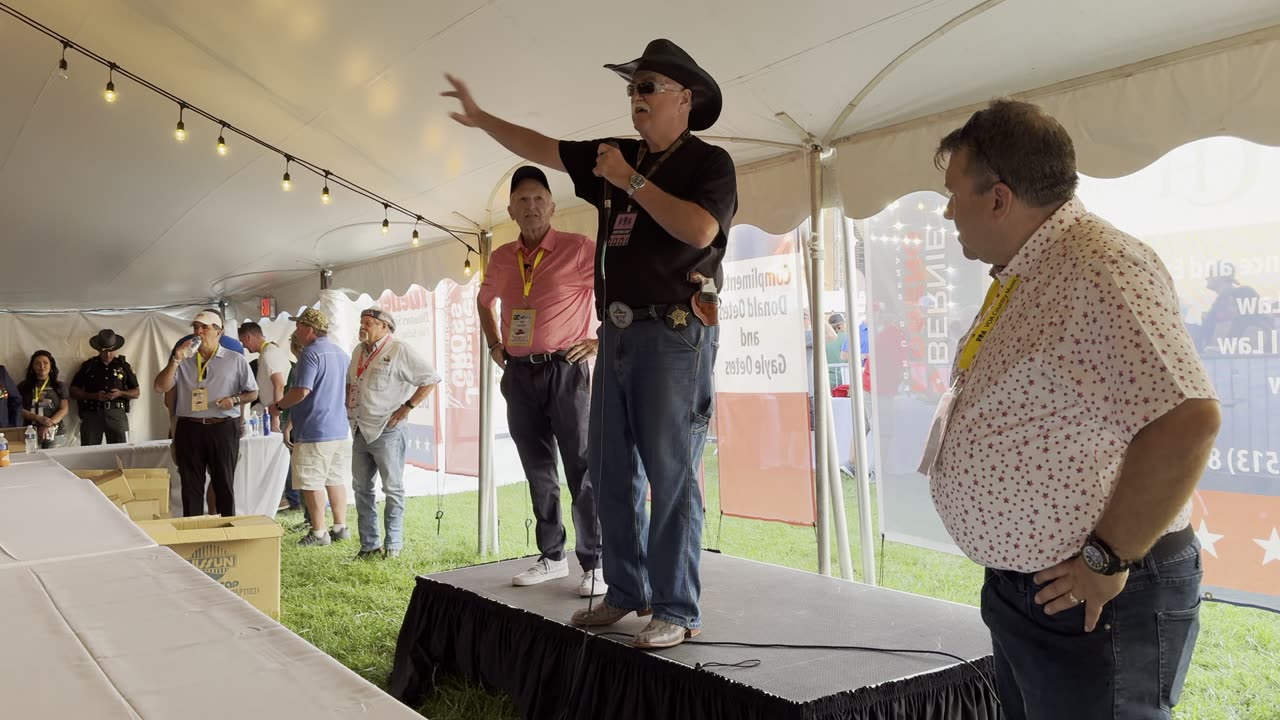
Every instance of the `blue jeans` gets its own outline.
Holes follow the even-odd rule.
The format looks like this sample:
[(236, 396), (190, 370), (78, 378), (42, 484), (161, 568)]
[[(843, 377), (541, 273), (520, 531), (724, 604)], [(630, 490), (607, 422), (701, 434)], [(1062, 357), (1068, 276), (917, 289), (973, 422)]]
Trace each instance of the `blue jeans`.
[[(651, 607), (655, 618), (688, 628), (699, 628), (700, 559), (704, 509), (697, 475), (712, 410), (712, 371), (717, 348), (718, 327), (706, 327), (690, 315), (687, 327), (668, 328), (663, 319), (639, 320), (621, 330), (607, 321), (601, 326), (601, 343), (595, 369), (589, 435), (589, 473), (597, 487), (603, 551), (603, 569), (609, 588), (605, 601), (613, 607), (636, 610)], [(651, 517), (646, 515), (646, 478), (651, 496)]]
[(385, 496), (385, 549), (398, 550), (403, 547), (404, 486), (403, 479), (406, 445), (402, 427), (386, 428), (374, 442), (367, 443), (358, 429), (354, 432), (352, 452), (352, 478), (358, 518), (358, 527), (362, 550), (371, 551), (384, 547), (380, 537), (373, 477), (376, 472), (382, 478), (382, 489)]
[(1161, 564), (1145, 557), (1142, 566), (1130, 572), (1124, 591), (1104, 607), (1097, 627), (1090, 633), (1083, 632), (1084, 605), (1049, 616), (1032, 599), (1040, 589), (1029, 574), (987, 569), (980, 612), (992, 635), (997, 689), (1007, 720), (1073, 720), (1170, 718), (1170, 708), (1178, 701), (1199, 629), (1200, 582), (1202, 575), (1200, 544), (1195, 542)]

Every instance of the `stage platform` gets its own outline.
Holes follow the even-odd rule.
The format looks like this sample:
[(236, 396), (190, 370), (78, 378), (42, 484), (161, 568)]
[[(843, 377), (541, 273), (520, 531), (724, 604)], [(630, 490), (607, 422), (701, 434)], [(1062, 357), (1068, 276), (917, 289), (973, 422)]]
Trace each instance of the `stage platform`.
[[(704, 551), (702, 563), (703, 633), (677, 648), (651, 653), (629, 648), (627, 636), (590, 637), (573, 691), (571, 682), (584, 634), (567, 622), (574, 610), (587, 605), (577, 594), (576, 562), (568, 578), (521, 589), (510, 585), (511, 577), (527, 568), (535, 558), (506, 561), (419, 577), (399, 636), (390, 686), (392, 695), (411, 705), (431, 691), (438, 672), (458, 672), (488, 688), (509, 694), (523, 717), (533, 719), (627, 720), (645, 718), (770, 718), (964, 719), (995, 720), (1000, 714), (987, 682), (992, 683), (990, 638), (975, 608)], [(726, 647), (698, 644), (694, 641), (939, 650), (970, 660), (971, 666), (942, 656), (861, 650)], [(648, 620), (632, 616), (601, 632), (637, 634)]]

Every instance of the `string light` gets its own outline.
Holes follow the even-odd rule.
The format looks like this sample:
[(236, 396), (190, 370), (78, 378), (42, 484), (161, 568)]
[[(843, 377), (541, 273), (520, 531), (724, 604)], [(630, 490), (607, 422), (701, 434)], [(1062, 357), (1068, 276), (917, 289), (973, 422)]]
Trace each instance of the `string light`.
[(113, 80), (114, 71), (116, 66), (113, 62), (109, 67), (109, 80), (104, 91), (104, 98), (106, 102), (111, 103), (116, 102), (117, 96)]
[(58, 65), (57, 75), (63, 79), (68, 79), (69, 75), (68, 70), (68, 63), (66, 59), (66, 52), (69, 47), (69, 43), (64, 41), (63, 44), (62, 55)]
[(471, 251), (469, 247), (464, 263), (464, 267), (463, 271), (465, 276), (470, 277), (472, 274), (472, 267), (469, 258)]
[[(416, 214), (368, 189), (303, 159), (286, 154), (282, 149), (230, 123), (224, 121), (198, 106), (190, 104), (173, 93), (122, 67), (4, 3), (0, 1), (0, 13), (13, 17), (33, 30), (63, 45), (56, 71), (60, 78), (68, 78), (67, 50), (74, 50), (90, 60), (108, 68), (108, 80), (103, 91), (104, 102), (115, 104), (119, 97), (114, 81), (114, 75), (117, 70), (126, 78), (166, 99), (179, 105), (179, 118), (174, 131), (176, 139), (181, 142), (186, 140), (185, 113), (188, 109), (220, 127), (215, 149), (218, 155), (225, 156), (229, 151), (225, 137), (228, 130), (270, 152), (276, 153), (287, 161), (282, 179), (282, 189), (287, 192), (292, 190), (290, 170), (292, 162), (296, 160), (306, 170), (325, 177), (322, 202), (331, 203), (331, 195), (328, 191), (330, 179), (366, 199), (382, 204), (384, 208), (383, 234), (389, 234), (389, 212), (392, 208), (408, 217), (415, 218), (414, 232), (420, 241), (417, 225), (424, 224), (446, 233), (465, 247), (469, 254), (476, 251), (457, 231)], [(469, 270), (469, 259), (463, 268)]]
[(424, 219), (420, 216), (416, 216), (415, 223), (411, 238), (411, 244), (414, 248), (420, 246), (420, 235), (417, 226)]

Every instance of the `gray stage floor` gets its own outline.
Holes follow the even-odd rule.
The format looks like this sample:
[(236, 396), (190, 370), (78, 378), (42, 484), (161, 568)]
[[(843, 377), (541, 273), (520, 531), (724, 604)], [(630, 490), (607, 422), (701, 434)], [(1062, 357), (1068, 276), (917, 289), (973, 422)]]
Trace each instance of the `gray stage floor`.
[[(945, 651), (972, 661), (991, 655), (990, 638), (976, 608), (704, 551), (702, 559), (702, 593), (703, 631), (696, 640), (823, 645), (850, 645)], [(687, 644), (659, 653), (665, 658), (691, 667), (698, 663), (736, 663), (753, 658), (761, 661), (759, 668), (710, 668), (715, 673), (787, 700), (804, 703), (842, 692), (932, 672), (960, 663), (941, 656), (879, 652), (797, 649), (713, 647)], [(530, 587), (512, 587), (510, 578), (527, 568), (534, 557), (436, 573), (428, 577), (568, 626), (573, 611), (587, 605), (577, 594), (577, 563), (572, 561), (570, 577)], [(605, 631), (638, 633), (648, 620), (631, 616)]]

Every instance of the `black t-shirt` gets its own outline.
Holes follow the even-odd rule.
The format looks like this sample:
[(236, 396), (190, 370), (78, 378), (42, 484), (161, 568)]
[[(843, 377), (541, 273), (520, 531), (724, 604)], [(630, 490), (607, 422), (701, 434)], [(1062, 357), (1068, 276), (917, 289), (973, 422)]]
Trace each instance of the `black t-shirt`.
[[(609, 244), (608, 232), (597, 242), (595, 280), (598, 316), (610, 302), (618, 301), (634, 306), (687, 303), (699, 287), (687, 280), (692, 270), (716, 279), (717, 288), (724, 286), (721, 262), (725, 254), (730, 223), (737, 209), (736, 174), (732, 160), (725, 150), (690, 136), (650, 174), (661, 153), (648, 153), (637, 171), (661, 190), (677, 198), (694, 203), (706, 210), (717, 222), (720, 230), (710, 246), (699, 250), (672, 237), (647, 212), (624, 191), (609, 185), (612, 208), (610, 226), (630, 207), (638, 215), (626, 244)], [(593, 174), (599, 146), (604, 140), (559, 142), (560, 158), (573, 181), (577, 195), (598, 208), (603, 208), (605, 181)], [(621, 154), (635, 168), (641, 140), (617, 140)]]
[[(84, 362), (72, 381), (71, 385), (89, 393), (115, 389), (122, 390), (131, 390), (139, 387), (139, 383), (132, 369), (123, 356), (117, 356), (109, 365), (105, 364), (97, 357), (90, 358)], [(124, 402), (126, 411), (129, 407), (129, 399), (120, 397), (116, 402)], [(81, 400), (80, 407), (85, 408), (84, 402), (94, 402)]]

